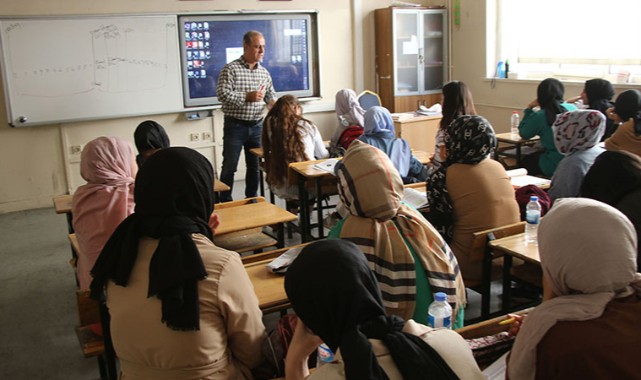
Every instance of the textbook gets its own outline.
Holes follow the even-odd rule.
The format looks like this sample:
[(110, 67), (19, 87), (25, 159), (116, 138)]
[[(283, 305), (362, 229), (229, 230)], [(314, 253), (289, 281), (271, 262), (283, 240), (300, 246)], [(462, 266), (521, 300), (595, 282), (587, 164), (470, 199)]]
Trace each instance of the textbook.
[(402, 200), (403, 201), (418, 210), (425, 208), (429, 206), (425, 191), (420, 191), (413, 188), (404, 188), (404, 194)]
[(523, 168), (518, 168), (520, 169), (515, 169), (506, 171), (506, 172), (512, 183), (513, 187), (518, 188), (528, 185), (533, 185), (541, 187), (549, 187), (551, 182), (549, 179), (528, 175), (527, 169)]
[(332, 173), (333, 175), (335, 166), (339, 160), (338, 159), (330, 158), (318, 163), (314, 164), (314, 168)]

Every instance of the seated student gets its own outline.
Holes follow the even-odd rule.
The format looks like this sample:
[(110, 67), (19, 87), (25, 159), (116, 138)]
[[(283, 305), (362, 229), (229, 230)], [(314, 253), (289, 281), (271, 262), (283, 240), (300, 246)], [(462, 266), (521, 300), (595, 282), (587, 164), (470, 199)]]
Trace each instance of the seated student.
[(389, 159), (382, 151), (359, 141), (354, 141), (335, 169), (339, 180), (339, 196), (349, 215), (335, 225), (327, 237), (354, 241), (365, 255), (381, 284), (383, 301), (388, 313), (423, 323), (427, 322), (427, 311), (433, 299), (434, 288), (446, 292), (453, 309), (453, 328), (462, 327), (466, 302), (464, 285), (457, 263), (448, 246), (434, 228), (425, 220), (421, 214), (401, 201), (404, 190), (401, 178)]
[(443, 86), (442, 91), (442, 117), (436, 134), (434, 155), (431, 160), (432, 170), (437, 170), (445, 159), (445, 150), (444, 145), (445, 133), (451, 122), (460, 116), (467, 115), (476, 115), (476, 111), (474, 106), (471, 92), (463, 82), (459, 81), (452, 81)]
[(139, 154), (136, 158), (137, 166), (141, 166), (144, 160), (159, 149), (170, 147), (170, 140), (163, 127), (153, 120), (146, 120), (138, 125), (134, 133), (135, 144)]
[(622, 213), (610, 206), (592, 199), (570, 198), (559, 200), (541, 222), (538, 233), (538, 245), (543, 275), (544, 301), (524, 318), (509, 358), (507, 373), (510, 380), (531, 379), (627, 379), (639, 378), (641, 367), (637, 354), (641, 348), (641, 330), (638, 325), (641, 312), (641, 274), (637, 273), (637, 236), (631, 223)]
[[(294, 310), (299, 318), (287, 353), (285, 370), (288, 380), (311, 379), (393, 379), (484, 379), (466, 342), (454, 331), (447, 329), (433, 329), (411, 320), (406, 320), (386, 312), (376, 278), (356, 244), (343, 240), (326, 240), (313, 243), (303, 249), (298, 257), (288, 269), (285, 279), (285, 289)], [(335, 354), (335, 361), (319, 368), (308, 377), (307, 357), (324, 341)]]
[(77, 260), (77, 276), (79, 284), (81, 290), (88, 290), (92, 279), (90, 275), (90, 271), (108, 239), (119, 224), (134, 211), (134, 198), (133, 189), (137, 168), (133, 146), (127, 141), (114, 137), (100, 137), (88, 142), (81, 153), (80, 172), (82, 177), (87, 183), (79, 187), (73, 195), (72, 206), (73, 224), (80, 249)]
[(387, 154), (403, 179), (403, 183), (413, 183), (425, 181), (427, 178), (427, 171), (421, 162), (416, 159), (412, 154), (411, 149), (407, 141), (401, 138), (396, 138), (394, 125), (391, 115), (387, 109), (378, 106), (374, 106), (366, 111), (364, 119), (364, 134), (359, 137), (358, 140), (365, 142), (381, 150)]
[(614, 134), (604, 142), (606, 150), (624, 150), (635, 154), (641, 158), (641, 93), (637, 90), (628, 90), (621, 93), (616, 99), (614, 107), (609, 110), (608, 116), (616, 122), (621, 123)]
[(297, 98), (291, 95), (284, 95), (278, 99), (267, 115), (263, 124), (262, 139), (266, 172), (266, 179), (272, 192), (281, 198), (290, 199), (298, 199), (298, 185), (288, 183), (288, 165), (293, 162), (305, 161), (326, 158), (330, 155), (325, 147), (320, 133), (315, 125), (310, 121), (302, 117), (302, 108)]
[(93, 298), (100, 298), (105, 290), (110, 317), (111, 337), (119, 360), (123, 379), (251, 379), (250, 370), (262, 361), (260, 346), (266, 334), (255, 293), (238, 254), (216, 247), (212, 242), (212, 231), (208, 223), (213, 207), (213, 170), (209, 161), (199, 153), (189, 148), (175, 147), (160, 150), (147, 160), (136, 177), (135, 210), (116, 230), (107, 243), (92, 271), (94, 278), (91, 287)]
[(551, 187), (548, 192), (553, 203), (557, 198), (573, 197), (579, 197), (580, 187), (584, 177), (598, 155), (605, 151), (598, 145), (605, 128), (605, 117), (600, 112), (593, 110), (576, 110), (559, 115), (553, 127), (554, 133), (554, 142), (557, 149), (564, 157), (559, 164), (552, 178)]
[(447, 129), (445, 138), (446, 160), (439, 170), (431, 174), (427, 188), (427, 196), (430, 207), (427, 218), (451, 246), (460, 266), (465, 282), (481, 282), (482, 265), (481, 258), (470, 257), (473, 239), (473, 233), (484, 230), (519, 222), (519, 207), (515, 199), (515, 193), (504, 167), (497, 161), (491, 159), (490, 155), (496, 147), (497, 141), (493, 128), (487, 120), (480, 116), (471, 116), (467, 115), (456, 118)]
[(339, 148), (347, 149), (351, 142), (362, 133), (364, 125), (364, 117), (365, 111), (360, 105), (358, 101), (357, 94), (351, 89), (342, 89), (337, 92), (335, 98), (335, 108), (338, 121), (338, 125), (331, 139), (331, 149), (335, 150)]
[[(531, 175), (537, 175), (542, 174), (551, 178), (558, 164), (563, 157), (556, 149), (553, 139), (552, 125), (556, 119), (557, 115), (561, 113), (578, 109), (575, 105), (563, 102), (564, 92), (564, 87), (562, 83), (556, 79), (549, 78), (542, 81), (537, 88), (537, 98), (530, 103), (524, 111), (524, 115), (519, 127), (519, 135), (526, 140), (535, 136), (540, 136), (540, 141), (543, 148), (542, 152), (533, 153), (528, 155), (523, 158), (522, 163)], [(539, 111), (533, 111), (536, 106), (540, 107)]]
[[(641, 239), (641, 157), (625, 151), (607, 151), (600, 154), (596, 159), (585, 176), (581, 188), (581, 196), (594, 199), (608, 204), (616, 208), (628, 217), (635, 227), (638, 239)], [(637, 271), (641, 271), (641, 243), (637, 247)]]
[(605, 131), (601, 141), (603, 141), (613, 134), (619, 124), (617, 123), (607, 117), (607, 110), (613, 106), (611, 99), (614, 97), (615, 93), (613, 86), (609, 81), (599, 78), (587, 80), (584, 85), (584, 88), (580, 95), (576, 97), (567, 100), (568, 103), (574, 103), (578, 106), (582, 104), (584, 108), (600, 111), (606, 118), (606, 122)]

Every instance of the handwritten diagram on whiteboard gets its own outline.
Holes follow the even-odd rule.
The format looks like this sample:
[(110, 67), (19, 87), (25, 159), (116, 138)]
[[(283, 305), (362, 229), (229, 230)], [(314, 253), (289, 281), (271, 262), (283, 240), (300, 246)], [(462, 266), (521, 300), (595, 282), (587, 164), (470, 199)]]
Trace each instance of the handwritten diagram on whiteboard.
[(2, 45), (2, 66), (9, 119), (10, 124), (17, 126), (170, 112), (182, 110), (182, 95), (176, 16), (163, 15), (159, 16), (130, 16), (56, 19), (0, 20), (0, 38)]

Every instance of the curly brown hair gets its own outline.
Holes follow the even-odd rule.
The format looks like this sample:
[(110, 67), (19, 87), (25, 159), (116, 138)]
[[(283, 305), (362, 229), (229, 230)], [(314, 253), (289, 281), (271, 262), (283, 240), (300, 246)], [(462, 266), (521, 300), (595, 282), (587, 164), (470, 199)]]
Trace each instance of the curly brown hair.
[(311, 158), (306, 156), (301, 133), (299, 129), (304, 123), (312, 123), (299, 114), (300, 103), (296, 97), (291, 95), (285, 95), (280, 97), (268, 113), (263, 124), (262, 139), (266, 173), (266, 179), (269, 184), (275, 186), (281, 186), (286, 182), (288, 166), (290, 163), (310, 160)]

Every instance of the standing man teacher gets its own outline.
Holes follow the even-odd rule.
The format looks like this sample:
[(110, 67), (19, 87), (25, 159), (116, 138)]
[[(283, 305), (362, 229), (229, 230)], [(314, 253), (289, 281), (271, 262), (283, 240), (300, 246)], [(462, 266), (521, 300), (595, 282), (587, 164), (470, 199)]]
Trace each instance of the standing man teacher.
[[(217, 95), (222, 104), (222, 110), (224, 114), (223, 159), (220, 180), (233, 189), (234, 175), (237, 169), (240, 152), (244, 147), (246, 166), (246, 178), (245, 197), (256, 197), (259, 183), (259, 167), (258, 158), (249, 152), (250, 149), (260, 147), (262, 130), (264, 104), (271, 108), (275, 101), (276, 95), (270, 74), (260, 63), (264, 59), (265, 49), (265, 40), (262, 34), (256, 31), (248, 31), (243, 38), (243, 46), (244, 52), (241, 57), (225, 65), (220, 73), (217, 88)], [(221, 201), (232, 201), (232, 190), (221, 193)]]

